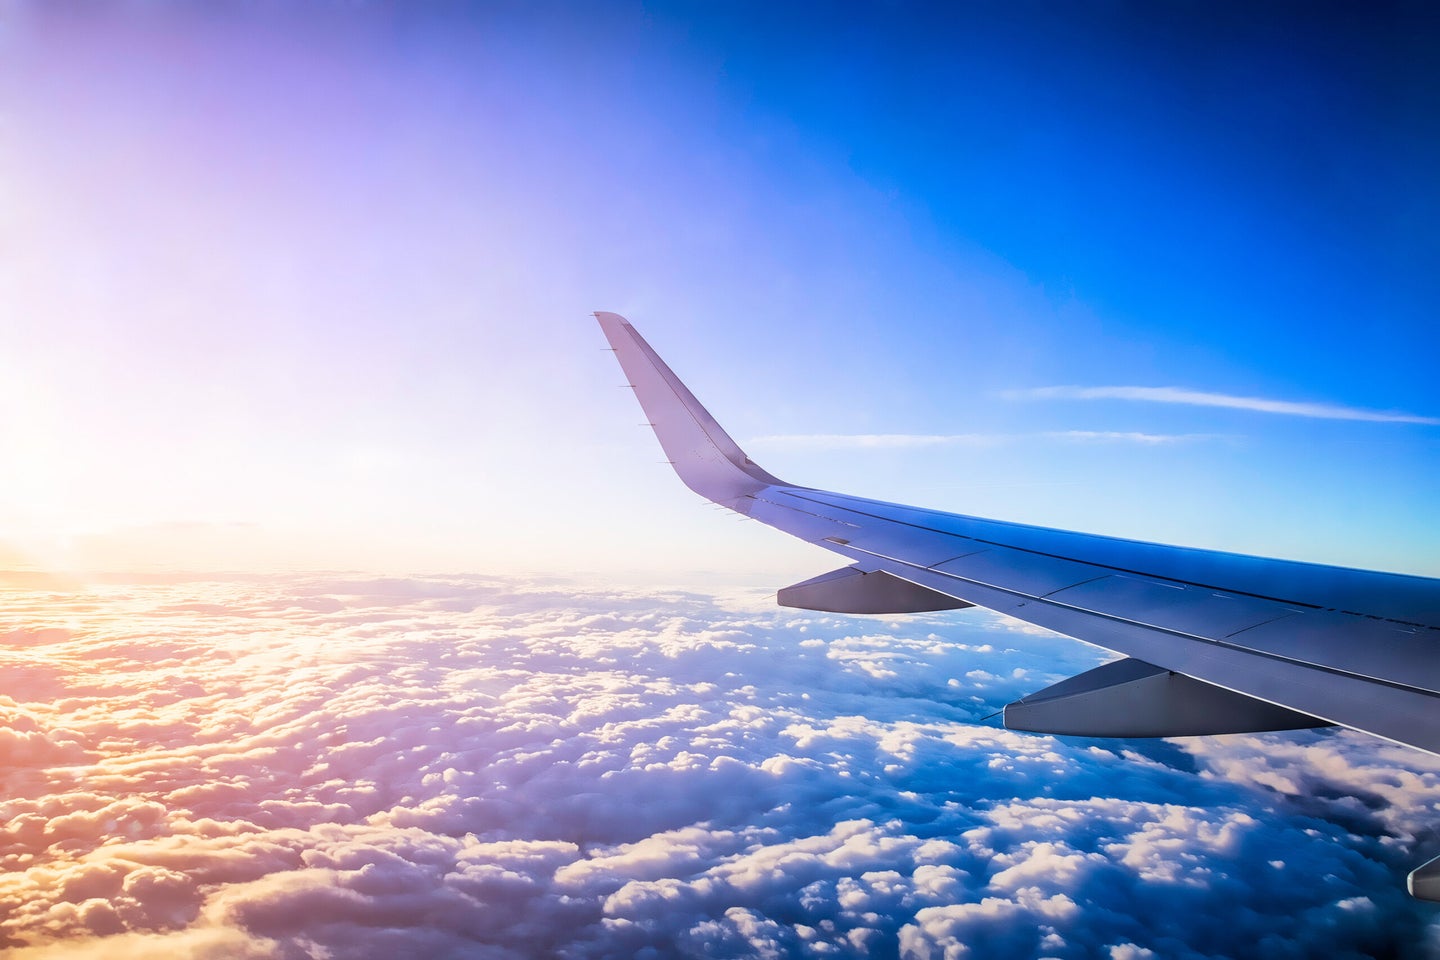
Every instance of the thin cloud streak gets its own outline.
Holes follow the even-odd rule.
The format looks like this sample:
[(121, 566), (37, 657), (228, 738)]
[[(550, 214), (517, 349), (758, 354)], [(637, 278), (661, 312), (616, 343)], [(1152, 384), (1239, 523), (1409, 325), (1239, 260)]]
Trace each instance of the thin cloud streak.
[(1109, 431), (1070, 430), (1043, 433), (1046, 438), (1072, 442), (1099, 443), (1136, 443), (1144, 445), (1162, 445), (1206, 440), (1225, 439), (1224, 435), (1199, 433), (1193, 434), (1157, 434), (1134, 431)]
[(1072, 442), (1131, 443), (1154, 445), (1221, 439), (1219, 434), (1159, 434), (1131, 431), (1105, 431), (1070, 430), (1033, 433), (928, 435), (924, 434), (806, 434), (761, 436), (747, 441), (745, 446), (760, 448), (767, 447), (813, 450), (912, 449), (952, 446), (995, 446), (1038, 439)]
[(1112, 399), (1236, 409), (1306, 418), (1430, 425), (1440, 425), (1440, 418), (1417, 415), (1401, 411), (1372, 410), (1334, 404), (1298, 402), (1232, 395), (1174, 387), (1113, 386), (1086, 387), (1067, 385), (1001, 391), (1001, 398), (1013, 400), (1076, 399), (1081, 400)]
[(888, 448), (892, 449), (963, 445), (985, 446), (1007, 442), (1015, 438), (1001, 434), (959, 434), (937, 435), (913, 434), (793, 434), (760, 436), (749, 441), (748, 445), (813, 449), (865, 449)]

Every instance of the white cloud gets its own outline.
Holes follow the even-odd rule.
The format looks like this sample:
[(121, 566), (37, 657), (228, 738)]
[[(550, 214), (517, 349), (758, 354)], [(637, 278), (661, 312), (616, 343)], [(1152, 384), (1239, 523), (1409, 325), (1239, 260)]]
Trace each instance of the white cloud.
[(796, 434), (792, 435), (766, 435), (750, 439), (746, 445), (761, 448), (766, 446), (818, 450), (845, 449), (898, 449), (943, 446), (988, 446), (1006, 442), (1014, 438), (999, 434)]
[(1160, 434), (1130, 431), (1105, 431), (1070, 430), (1050, 432), (1043, 435), (1050, 438), (1065, 441), (1097, 443), (1135, 443), (1145, 445), (1159, 445), (1221, 439), (1220, 435), (1210, 434)]
[(1240, 396), (1174, 387), (1114, 386), (1048, 386), (1004, 391), (1000, 396), (1014, 400), (1068, 399), (1073, 400), (1111, 399), (1226, 408), (1291, 416), (1324, 419), (1440, 425), (1440, 418), (1417, 415), (1400, 411), (1373, 410), (1335, 404), (1289, 401)]
[(1204, 441), (1224, 438), (1215, 434), (1161, 434), (1126, 431), (1101, 431), (1071, 430), (1033, 433), (999, 434), (824, 434), (770, 435), (753, 438), (745, 443), (747, 447), (762, 448), (767, 446), (806, 450), (910, 449), (952, 446), (993, 446), (1039, 439), (1072, 442), (1135, 443), (1149, 445)]
[(780, 956), (975, 956), (1226, 956), (1263, 940), (1275, 956), (1406, 951), (1424, 940), (1428, 913), (1405, 896), (1400, 880), (1440, 798), (1440, 762), (1359, 736), (1306, 734), (1168, 743), (1068, 741), (1004, 731), (975, 721), (1012, 697), (1096, 662), (1093, 649), (1054, 637), (1025, 636), (1021, 652), (988, 614), (876, 620), (741, 609), (692, 594), (664, 596), (477, 577), (395, 580), (289, 578), (108, 585), (76, 598), (27, 587), (8, 589), (4, 670), (0, 823), (0, 935), (17, 958), (85, 956)]

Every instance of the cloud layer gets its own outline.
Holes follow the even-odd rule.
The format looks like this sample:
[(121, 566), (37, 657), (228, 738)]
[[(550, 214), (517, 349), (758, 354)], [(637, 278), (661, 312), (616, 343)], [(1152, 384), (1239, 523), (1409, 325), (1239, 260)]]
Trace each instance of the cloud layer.
[(779, 611), (754, 599), (629, 592), (473, 577), (396, 580), (295, 578), (110, 584), (73, 597), (17, 585), (6, 592), (4, 687), (0, 691), (0, 934), (14, 957), (372, 957), (1135, 957), (1428, 955), (1439, 943), (1431, 911), (1405, 897), (1402, 876), (1434, 834), (1440, 761), (1354, 734), (1308, 734), (1163, 742), (1066, 740), (1012, 733), (976, 721), (1006, 701), (1097, 662), (1093, 649), (975, 613), (889, 622)]

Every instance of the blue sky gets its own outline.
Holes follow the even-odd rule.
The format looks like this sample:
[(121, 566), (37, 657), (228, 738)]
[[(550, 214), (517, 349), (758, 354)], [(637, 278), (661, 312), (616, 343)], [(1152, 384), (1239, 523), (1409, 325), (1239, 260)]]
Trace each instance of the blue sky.
[[(925, 506), (1163, 541), (1437, 575), (1437, 446), (1435, 222), (1440, 141), (1431, 23), (1415, 10), (1009, 5), (928, 6), (441, 4), (402, 8), (316, 4), (292, 10), (159, 4), (65, 13), (20, 3), (7, 14), (7, 225), (15, 252), (0, 277), (14, 310), (5, 324), (6, 438), (19, 466), (5, 481), (0, 533), (18, 564), (83, 567), (325, 567), (802, 573), (824, 559), (708, 513), (661, 469), (586, 313), (606, 308), (628, 315), (754, 456), (784, 478)], [(1114, 397), (1053, 388), (1158, 388), (1292, 404), (1290, 413)], [(1315, 406), (1407, 414), (1415, 422), (1314, 417)]]

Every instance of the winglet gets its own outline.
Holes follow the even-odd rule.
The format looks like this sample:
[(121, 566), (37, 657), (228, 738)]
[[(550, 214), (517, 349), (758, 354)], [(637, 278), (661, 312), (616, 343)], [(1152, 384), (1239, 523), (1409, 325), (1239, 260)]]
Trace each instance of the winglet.
[(596, 311), (595, 315), (665, 452), (684, 484), (705, 498), (733, 508), (736, 502), (770, 485), (785, 484), (752, 462), (626, 319), (614, 313)]

